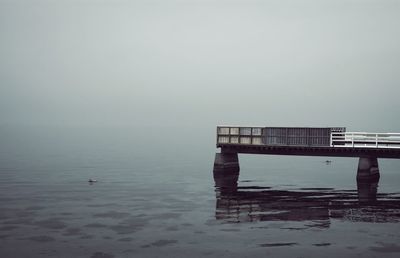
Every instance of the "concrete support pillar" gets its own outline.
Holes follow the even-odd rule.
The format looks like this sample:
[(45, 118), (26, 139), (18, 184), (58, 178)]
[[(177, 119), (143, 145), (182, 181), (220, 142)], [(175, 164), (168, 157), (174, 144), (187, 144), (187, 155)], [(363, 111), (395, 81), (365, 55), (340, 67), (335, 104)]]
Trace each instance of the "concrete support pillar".
[(379, 169), (378, 162), (376, 157), (360, 157), (359, 160), (358, 168), (357, 173), (357, 181), (379, 181), (380, 174), (379, 173)]
[(217, 193), (220, 194), (235, 192), (237, 189), (237, 184), (239, 176), (239, 170), (240, 170), (239, 166), (238, 153), (227, 153), (221, 152), (223, 153), (216, 153), (215, 158), (213, 172), (214, 179), (216, 188), (218, 189)]
[(236, 153), (232, 153), (220, 152), (222, 153), (217, 153), (215, 154), (214, 169), (221, 169), (240, 170), (239, 165), (238, 154)]

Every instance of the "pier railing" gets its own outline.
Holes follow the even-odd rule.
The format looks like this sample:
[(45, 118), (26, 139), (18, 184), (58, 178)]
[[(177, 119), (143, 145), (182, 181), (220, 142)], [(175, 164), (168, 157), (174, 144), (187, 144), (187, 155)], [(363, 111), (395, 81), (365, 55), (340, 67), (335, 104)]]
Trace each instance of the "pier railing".
[(400, 133), (378, 133), (356, 132), (331, 132), (331, 147), (346, 147), (367, 148), (400, 148)]

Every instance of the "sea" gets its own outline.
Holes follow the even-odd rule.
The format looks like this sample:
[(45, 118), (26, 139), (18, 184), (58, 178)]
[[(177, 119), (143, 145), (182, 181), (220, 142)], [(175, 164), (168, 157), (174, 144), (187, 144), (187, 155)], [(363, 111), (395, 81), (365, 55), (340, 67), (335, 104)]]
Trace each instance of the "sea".
[(0, 129), (0, 258), (30, 257), (75, 257), (98, 258), (125, 257), (400, 257), (400, 159), (379, 159), (380, 181), (357, 183), (356, 178), (358, 158), (257, 155), (239, 154), (240, 173), (222, 174), (213, 168), (215, 153), (219, 152), (215, 144), (216, 126), (24, 126), (2, 125)]

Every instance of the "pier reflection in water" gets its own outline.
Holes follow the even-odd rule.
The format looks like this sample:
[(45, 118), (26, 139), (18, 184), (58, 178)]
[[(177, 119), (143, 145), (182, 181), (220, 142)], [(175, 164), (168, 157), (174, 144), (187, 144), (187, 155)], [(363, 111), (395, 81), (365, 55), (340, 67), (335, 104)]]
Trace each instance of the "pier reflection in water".
[(254, 222), (257, 221), (283, 221), (304, 222), (306, 227), (314, 227), (329, 228), (332, 219), (335, 219), (358, 222), (400, 222), (400, 196), (395, 194), (385, 193), (377, 193), (378, 185), (377, 181), (357, 183), (357, 190), (339, 190), (332, 188), (309, 188), (287, 189), (276, 189), (266, 186), (241, 186), (238, 184), (239, 170), (222, 170), (214, 169), (214, 174), (216, 197), (216, 219), (228, 223)]

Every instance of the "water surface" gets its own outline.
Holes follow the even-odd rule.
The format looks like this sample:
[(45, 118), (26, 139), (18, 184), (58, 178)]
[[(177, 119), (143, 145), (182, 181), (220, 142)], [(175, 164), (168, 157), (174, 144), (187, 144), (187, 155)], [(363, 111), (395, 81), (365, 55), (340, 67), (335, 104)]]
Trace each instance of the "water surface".
[[(400, 190), (400, 160), (380, 160), (381, 180), (377, 183), (356, 184), (357, 158), (333, 158), (329, 165), (323, 161), (327, 158), (308, 157), (240, 155), (241, 168), (240, 175), (217, 177), (214, 182), (213, 163), (215, 148), (214, 128), (19, 128), (1, 127), (0, 166), (0, 257), (227, 257), (262, 257), (267, 255), (297, 257), (338, 257), (398, 257), (400, 253)], [(86, 181), (93, 177), (99, 181), (91, 184)]]

